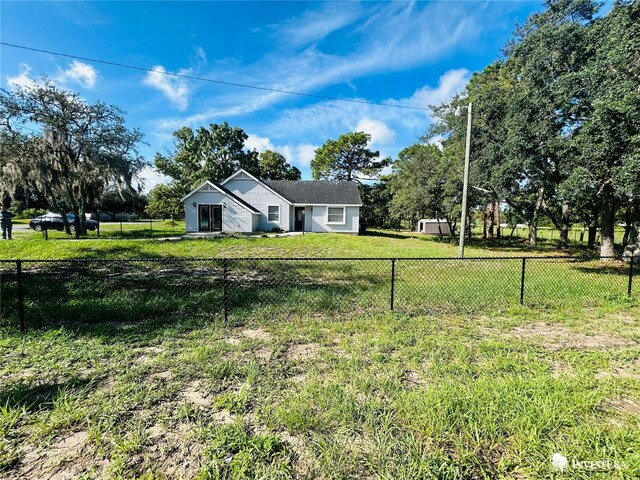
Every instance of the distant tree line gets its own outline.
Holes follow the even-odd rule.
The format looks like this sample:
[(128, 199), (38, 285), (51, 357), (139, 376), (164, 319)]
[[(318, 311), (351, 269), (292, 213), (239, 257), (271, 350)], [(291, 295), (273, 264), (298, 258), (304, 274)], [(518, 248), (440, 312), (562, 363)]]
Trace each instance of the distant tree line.
[[(623, 243), (640, 243), (640, 3), (636, 1), (616, 1), (605, 15), (599, 14), (600, 4), (590, 0), (554, 0), (546, 2), (546, 11), (531, 16), (517, 31), (505, 48), (503, 57), (472, 77), (465, 91), (446, 103), (432, 108), (436, 121), (423, 138), (424, 143), (405, 149), (394, 164), (394, 173), (385, 181), (392, 193), (391, 214), (414, 219), (429, 216), (444, 218), (453, 226), (460, 213), (466, 117), (454, 114), (461, 107), (473, 102), (470, 207), (482, 211), (489, 205), (501, 204), (507, 207), (506, 218), (513, 223), (525, 223), (530, 227), (530, 244), (536, 246), (536, 229), (544, 216), (560, 231), (562, 245), (567, 243), (571, 225), (584, 225), (589, 231), (589, 242), (594, 243), (596, 227), (601, 230), (601, 256), (614, 255), (614, 225), (620, 221), (626, 225)], [(441, 149), (428, 144), (440, 143)]]

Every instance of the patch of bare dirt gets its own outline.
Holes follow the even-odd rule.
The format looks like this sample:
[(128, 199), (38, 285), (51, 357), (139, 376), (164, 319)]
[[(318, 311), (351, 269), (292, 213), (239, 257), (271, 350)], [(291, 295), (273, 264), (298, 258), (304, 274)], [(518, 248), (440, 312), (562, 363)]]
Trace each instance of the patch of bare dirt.
[(300, 344), (290, 345), (287, 349), (287, 357), (292, 360), (303, 360), (315, 356), (319, 347), (318, 343), (310, 343), (306, 344)]
[(287, 431), (285, 431), (278, 434), (282, 441), (286, 443), (294, 454), (293, 465), (296, 473), (301, 477), (305, 477), (315, 470), (316, 464), (314, 457), (306, 448), (306, 443), (302, 437), (292, 434)]
[(269, 361), (270, 361), (272, 357), (272, 351), (268, 348), (261, 348), (254, 351), (255, 356), (260, 360)]
[(629, 415), (636, 416), (640, 415), (640, 405), (637, 401), (630, 398), (621, 397), (619, 398), (612, 398), (605, 400), (602, 406), (608, 410), (612, 410), (618, 413)]
[(114, 378), (108, 377), (109, 378), (105, 378), (99, 385), (99, 388), (105, 390), (113, 390), (116, 384), (116, 380)]
[(189, 438), (189, 424), (181, 423), (176, 426), (166, 427), (155, 424), (146, 431), (153, 444), (148, 449), (148, 456), (149, 466), (152, 470), (170, 478), (193, 478), (202, 466), (200, 460), (202, 447)]
[(293, 382), (298, 383), (305, 383), (308, 377), (305, 373), (300, 373), (290, 377)]
[(623, 367), (617, 366), (610, 370), (607, 371), (603, 370), (596, 372), (595, 377), (596, 379), (601, 380), (612, 378), (635, 379), (640, 379), (640, 373), (628, 367)]
[(523, 339), (528, 339), (541, 340), (545, 348), (552, 351), (570, 348), (582, 350), (591, 349), (619, 347), (626, 347), (637, 346), (636, 342), (630, 339), (604, 334), (586, 335), (582, 333), (572, 331), (560, 325), (542, 323), (541, 322), (514, 328), (507, 335)]
[(568, 365), (560, 361), (553, 361), (550, 366), (551, 373), (553, 378), (560, 378), (560, 377), (573, 374), (573, 369)]
[(227, 343), (234, 346), (238, 346), (239, 345), (241, 341), (239, 338), (235, 337), (228, 337), (224, 339)]
[(143, 364), (148, 362), (152, 360), (156, 356), (162, 353), (164, 350), (162, 347), (151, 346), (145, 347), (135, 349), (136, 359), (135, 357), (135, 362), (139, 364)]
[(271, 338), (271, 335), (263, 329), (243, 329), (240, 333), (246, 337), (255, 340), (267, 340)]
[(236, 423), (235, 422), (235, 420), (233, 416), (226, 410), (220, 410), (212, 415), (213, 420), (217, 423), (219, 424), (223, 424), (227, 425)]
[(54, 480), (74, 479), (91, 469), (100, 465), (90, 452), (87, 444), (88, 436), (86, 431), (78, 431), (57, 436), (49, 445), (40, 445), (36, 447), (30, 447), (24, 452), (19, 464), (12, 473), (12, 478), (20, 479), (43, 478)]
[(424, 380), (420, 374), (414, 371), (408, 371), (405, 376), (403, 382), (408, 388), (413, 388), (425, 385), (428, 383)]
[(139, 350), (149, 354), (154, 354), (156, 355), (161, 353), (165, 350), (161, 347), (153, 346), (148, 346), (150, 347), (145, 347)]
[(211, 402), (207, 399), (206, 395), (202, 393), (200, 382), (196, 381), (188, 384), (186, 388), (182, 392), (182, 397), (187, 401), (196, 405), (201, 406), (205, 406), (210, 404)]
[(152, 374), (151, 377), (157, 379), (162, 379), (166, 380), (171, 378), (172, 374), (170, 370), (167, 370), (158, 372)]

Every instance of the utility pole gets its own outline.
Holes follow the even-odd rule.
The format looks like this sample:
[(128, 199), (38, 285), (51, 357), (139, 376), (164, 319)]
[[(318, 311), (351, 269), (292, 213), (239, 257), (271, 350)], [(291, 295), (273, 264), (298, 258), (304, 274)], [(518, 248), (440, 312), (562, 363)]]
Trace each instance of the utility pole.
[[(467, 203), (468, 189), (469, 173), (470, 153), (471, 133), (472, 111), (472, 103), (470, 102), (466, 107), (468, 112), (465, 157), (463, 188), (462, 211), (461, 218), (460, 239), (459, 241), (458, 258), (464, 258), (465, 235), (466, 231), (467, 215)], [(458, 114), (459, 110), (456, 113)]]

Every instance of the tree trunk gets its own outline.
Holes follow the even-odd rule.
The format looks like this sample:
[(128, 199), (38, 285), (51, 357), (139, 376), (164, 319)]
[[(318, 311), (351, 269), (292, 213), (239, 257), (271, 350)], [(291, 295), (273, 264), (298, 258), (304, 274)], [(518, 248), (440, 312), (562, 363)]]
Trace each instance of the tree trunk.
[(597, 228), (596, 226), (591, 224), (588, 228), (588, 247), (589, 249), (594, 248), (597, 234)]
[(625, 246), (631, 243), (631, 236), (633, 227), (632, 220), (631, 211), (631, 207), (627, 207), (625, 211), (625, 227), (624, 234), (622, 242), (622, 245)]
[(451, 221), (449, 217), (445, 217), (445, 221), (446, 219), (448, 226), (449, 224), (450, 236), (450, 240), (453, 240), (456, 236), (456, 230), (457, 224), (455, 221)]
[(539, 216), (540, 211), (543, 205), (544, 199), (544, 187), (539, 187), (537, 198), (533, 213), (529, 225), (529, 243), (531, 247), (537, 247), (537, 228)]
[(496, 236), (499, 241), (501, 238), (501, 220), (500, 203), (496, 201), (495, 203), (494, 212), (494, 218), (496, 225)]
[[(614, 232), (615, 212), (614, 199), (610, 187), (606, 185), (603, 193), (603, 197), (601, 215), (601, 238), (600, 257), (613, 257), (615, 255), (614, 242)], [(613, 260), (609, 258), (608, 260)]]
[(492, 201), (489, 207), (488, 214), (489, 225), (488, 234), (489, 241), (490, 240), (494, 240), (495, 213), (494, 209), (495, 205)]
[(562, 247), (566, 247), (568, 244), (568, 240), (570, 221), (569, 208), (569, 204), (565, 201), (563, 201), (562, 206), (561, 230), (560, 233), (560, 242)]

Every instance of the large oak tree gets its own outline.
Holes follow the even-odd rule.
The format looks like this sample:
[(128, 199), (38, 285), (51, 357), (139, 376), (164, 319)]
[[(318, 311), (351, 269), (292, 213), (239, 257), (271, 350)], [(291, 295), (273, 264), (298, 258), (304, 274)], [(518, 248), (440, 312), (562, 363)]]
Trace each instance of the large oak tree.
[[(0, 140), (2, 148), (0, 183), (5, 190), (13, 191), (19, 186), (43, 194), (52, 210), (61, 214), (68, 234), (74, 228), (77, 236), (84, 232), (87, 212), (96, 207), (106, 189), (110, 187), (122, 192), (133, 190), (132, 182), (144, 163), (135, 146), (143, 139), (139, 130), (125, 127), (124, 113), (119, 108), (101, 102), (89, 103), (73, 92), (60, 89), (46, 78), (39, 84), (10, 91), (0, 90)], [(66, 214), (70, 210), (75, 216), (75, 226), (68, 225)]]

